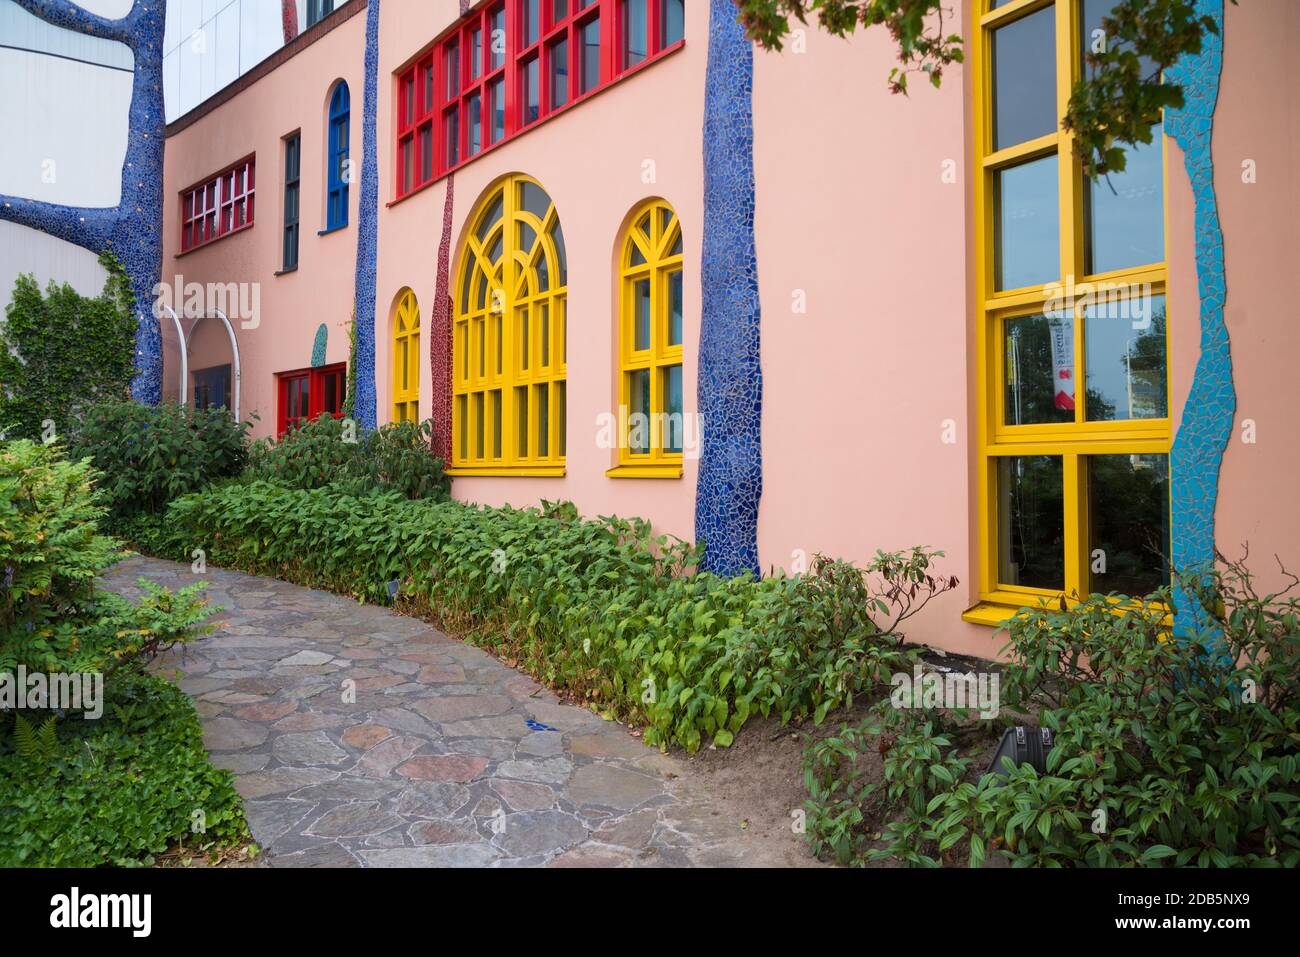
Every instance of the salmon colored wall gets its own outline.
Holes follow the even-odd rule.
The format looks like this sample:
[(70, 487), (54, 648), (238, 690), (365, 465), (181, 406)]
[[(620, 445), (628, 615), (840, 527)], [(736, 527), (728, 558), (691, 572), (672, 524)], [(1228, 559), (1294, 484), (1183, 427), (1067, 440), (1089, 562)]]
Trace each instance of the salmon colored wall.
[[(1264, 588), (1276, 588), (1282, 581), (1274, 555), (1300, 574), (1300, 498), (1296, 493), (1300, 462), (1294, 387), (1300, 340), (1295, 304), (1286, 285), (1295, 274), (1294, 261), (1300, 242), (1300, 113), (1294, 105), (1295, 90), (1300, 88), (1300, 64), (1293, 51), (1300, 32), (1300, 7), (1291, 0), (1255, 0), (1236, 6), (1226, 4), (1223, 71), (1214, 131), (1215, 186), (1223, 232), (1227, 291), (1226, 320), (1231, 342), (1237, 405), (1235, 428), (1221, 469), (1215, 533), (1218, 548), (1229, 557), (1241, 557), (1243, 544), (1250, 544), (1250, 565)], [(1196, 300), (1191, 195), (1179, 156), (1170, 158), (1171, 278), (1176, 284), (1171, 304), (1180, 316), (1173, 341), (1175, 409), (1181, 412), (1198, 352), (1194, 315)], [(1258, 440), (1252, 445), (1242, 441), (1244, 420), (1253, 420)], [(1243, 162), (1254, 160), (1257, 182), (1243, 183)]]
[[(756, 229), (763, 314), (764, 486), (758, 533), (762, 565), (792, 568), (800, 551), (868, 561), (876, 550), (926, 545), (946, 551), (939, 568), (963, 583), (910, 624), (907, 637), (967, 654), (994, 655), (1003, 638), (959, 618), (976, 597), (972, 355), (970, 88), (960, 67), (950, 70), (940, 91), (918, 82), (908, 98), (888, 93), (891, 41), (878, 30), (845, 42), (808, 28), (806, 52), (754, 53)], [(629, 209), (648, 196), (667, 198), (682, 220), (686, 248), (684, 393), (687, 413), (695, 411), (703, 201), (702, 136), (708, 17), (706, 4), (689, 3), (685, 47), (456, 171), (451, 278), (455, 282), (460, 237), (480, 195), (503, 175), (523, 171), (540, 181), (558, 207), (568, 251), (568, 464), (564, 478), (457, 478), (456, 498), (493, 505), (569, 498), (587, 515), (615, 513), (653, 518), (659, 531), (691, 538), (698, 462), (688, 460), (681, 480), (609, 479), (614, 452), (597, 447), (598, 415), (615, 410), (613, 315), (616, 244)], [(262, 436), (275, 427), (274, 373), (306, 366), (318, 323), (330, 325), (329, 362), (346, 360), (356, 240), (356, 183), (349, 229), (318, 238), (323, 221), (325, 97), (340, 69), (352, 91), (352, 156), (361, 159), (364, 17), (357, 15), (167, 142), (165, 276), (180, 271), (190, 280), (262, 282), (262, 322), (258, 330), (241, 330), (244, 411), (258, 410)], [(1229, 8), (1223, 85), (1214, 150), (1228, 264), (1228, 302), (1240, 411), (1259, 425), (1258, 445), (1232, 444), (1225, 461), (1219, 513), (1219, 545), (1230, 550), (1248, 538), (1263, 570), (1275, 551), (1293, 560), (1300, 524), (1292, 491), (1298, 462), (1285, 390), (1300, 337), (1278, 281), (1300, 239), (1295, 221), (1300, 123), (1284, 92), (1300, 79), (1286, 48), (1300, 15), (1287, 0), (1257, 0), (1251, 7)], [(420, 415), (430, 415), (429, 331), (447, 180), (394, 204), (394, 75), (458, 16), (455, 1), (388, 0), (381, 15), (378, 147), (380, 196), (376, 325), (377, 404), (381, 423), (391, 416), (391, 325), (396, 296), (408, 286), (422, 311)], [(255, 150), (259, 159), (257, 227), (176, 259), (178, 191)], [(1178, 148), (1168, 142), (1168, 241), (1175, 423), (1192, 378), (1198, 348), (1192, 197)], [(303, 129), (303, 219), (299, 272), (277, 278), (281, 237), (281, 136)], [(197, 339), (191, 369), (226, 361), (224, 339), (213, 323)], [(1244, 158), (1257, 160), (1260, 182), (1243, 186), (1239, 172)], [(956, 443), (943, 442), (945, 421), (956, 424)], [(957, 182), (941, 175), (951, 159)]]
[[(350, 189), (349, 228), (318, 237), (325, 224), (326, 124), (329, 91), (340, 76), (348, 82), (352, 101), (351, 156), (360, 158), (364, 16), (354, 16), (206, 116), (168, 139), (164, 172), (164, 246), (162, 282), (170, 284), (178, 273), (188, 282), (254, 282), (260, 284), (260, 316), (257, 328), (245, 328), (232, 318), (241, 353), (242, 415), (259, 414), (254, 435), (272, 435), (276, 425), (276, 373), (309, 366), (315, 333), (321, 322), (329, 327), (327, 361), (340, 363), (349, 357), (346, 328), (353, 302), (358, 187)], [(253, 152), (257, 156), (255, 226), (178, 257), (180, 192)], [(299, 269), (276, 277), (282, 263), (283, 185), (283, 137), (300, 128), (302, 134)], [(229, 361), (229, 342), (219, 321), (209, 320), (197, 327), (188, 365), (192, 371)], [(169, 383), (177, 377), (176, 365), (169, 363), (164, 372)]]

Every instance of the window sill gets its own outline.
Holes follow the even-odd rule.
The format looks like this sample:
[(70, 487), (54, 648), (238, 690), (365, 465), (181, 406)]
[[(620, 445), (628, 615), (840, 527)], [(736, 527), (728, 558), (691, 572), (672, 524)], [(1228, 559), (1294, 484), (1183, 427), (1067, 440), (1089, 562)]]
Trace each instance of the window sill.
[[(1035, 608), (1035, 596), (1025, 595), (1022, 600), (1009, 598), (985, 599), (968, 608), (962, 615), (962, 620), (973, 624), (1002, 628), (1024, 608)], [(1140, 603), (1118, 597), (1111, 600), (1114, 614), (1122, 615)], [(1061, 597), (1038, 597), (1046, 611), (1055, 613), (1061, 611)], [(1164, 626), (1170, 629), (1173, 625), (1173, 615), (1166, 611), (1164, 618)], [(1066, 608), (1072, 608), (1080, 603), (1077, 599), (1065, 598)]]
[(680, 479), (683, 474), (683, 466), (679, 463), (664, 463), (660, 464), (633, 465), (625, 464), (609, 469), (605, 472), (606, 477), (618, 479)]
[(445, 474), (454, 477), (562, 477), (566, 474), (565, 465), (557, 466), (523, 466), (511, 467), (507, 466), (455, 467), (446, 469)]
[(962, 620), (974, 624), (996, 628), (1000, 628), (1011, 618), (1015, 615), (1018, 609), (1008, 605), (1004, 605), (987, 602), (979, 602), (962, 613)]
[(344, 231), (348, 228), (348, 223), (343, 223), (343, 224), (318, 231), (316, 235), (319, 236), (324, 236), (339, 232)]
[(273, 277), (278, 277), (291, 274), (297, 272), (299, 267), (295, 265), (295, 266), (285, 269), (279, 270), (273, 273)]

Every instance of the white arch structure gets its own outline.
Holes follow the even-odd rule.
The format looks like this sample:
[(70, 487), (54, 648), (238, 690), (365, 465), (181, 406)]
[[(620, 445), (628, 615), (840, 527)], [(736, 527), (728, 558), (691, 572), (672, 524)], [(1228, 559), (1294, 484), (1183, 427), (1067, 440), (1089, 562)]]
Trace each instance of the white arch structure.
[(231, 322), (222, 310), (213, 310), (212, 314), (198, 317), (190, 328), (190, 338), (185, 335), (179, 316), (171, 306), (163, 305), (163, 309), (168, 313), (174, 322), (180, 343), (180, 368), (179, 403), (183, 405), (187, 404), (188, 390), (189, 348), (194, 329), (206, 318), (218, 318), (226, 329), (232, 352), (232, 414), (237, 423), (240, 419), (241, 387), (241, 374), (240, 357), (237, 339)]

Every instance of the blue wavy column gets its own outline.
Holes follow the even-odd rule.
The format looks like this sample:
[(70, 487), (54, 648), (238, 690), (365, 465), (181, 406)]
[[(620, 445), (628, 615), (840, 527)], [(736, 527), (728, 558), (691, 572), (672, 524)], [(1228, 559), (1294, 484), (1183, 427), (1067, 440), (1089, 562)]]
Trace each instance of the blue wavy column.
[(162, 193), (165, 128), (162, 69), (166, 0), (137, 0), (124, 18), (111, 20), (89, 12), (69, 0), (15, 0), (21, 8), (53, 26), (126, 44), (135, 56), (126, 156), (121, 170), (121, 199), (116, 207), (76, 207), (0, 195), (0, 219), (36, 229), (99, 254), (111, 251), (123, 263), (131, 282), (137, 316), (135, 375), (131, 385), (132, 397), (139, 401), (157, 405), (162, 395), (162, 349), (160, 327), (153, 313), (154, 289), (160, 280), (162, 247)]
[[(1214, 188), (1211, 143), (1223, 53), (1223, 0), (1197, 0), (1197, 14), (1211, 16), (1220, 24), (1220, 35), (1206, 35), (1201, 54), (1182, 58), (1167, 74), (1168, 81), (1181, 85), (1186, 99), (1182, 109), (1166, 111), (1165, 128), (1182, 149), (1195, 200), (1195, 239), (1200, 315), (1200, 356), (1171, 454), (1172, 566), (1180, 572), (1195, 574), (1213, 567), (1215, 551), (1214, 528), (1218, 480), (1223, 455), (1232, 433), (1235, 405), (1230, 345), (1224, 314), (1226, 294), (1222, 236)], [(1205, 629), (1206, 614), (1192, 596), (1180, 589), (1176, 594), (1176, 634), (1193, 635)]]
[(695, 537), (706, 544), (702, 569), (723, 575), (758, 573), (757, 524), (762, 487), (761, 420), (760, 307), (754, 229), (755, 193), (753, 162), (752, 90), (753, 70), (752, 47), (740, 24), (733, 0), (711, 0), (703, 142), (704, 164), (704, 219), (701, 272), (702, 314), (699, 354), (698, 409), (702, 416), (702, 452), (696, 496)]
[(356, 363), (357, 367), (355, 413), (362, 428), (373, 429), (377, 426), (375, 348), (376, 268), (377, 261), (378, 177), (376, 121), (378, 92), (378, 47), (380, 0), (368, 0), (364, 62), (365, 76), (363, 111), (363, 150), (361, 171), (355, 281)]

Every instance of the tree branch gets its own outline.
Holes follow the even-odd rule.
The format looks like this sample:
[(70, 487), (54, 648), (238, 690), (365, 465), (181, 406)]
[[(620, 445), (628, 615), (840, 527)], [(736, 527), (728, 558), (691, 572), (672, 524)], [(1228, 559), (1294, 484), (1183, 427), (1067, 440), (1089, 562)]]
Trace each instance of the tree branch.
[(0, 220), (11, 222), (43, 232), (85, 248), (97, 254), (105, 249), (116, 217), (121, 216), (119, 208), (89, 208), (68, 206), (19, 197), (0, 195)]
[(18, 6), (40, 19), (52, 25), (87, 35), (97, 36), (130, 44), (131, 30), (139, 3), (133, 3), (131, 11), (121, 19), (111, 20), (90, 12), (71, 0), (15, 0)]

